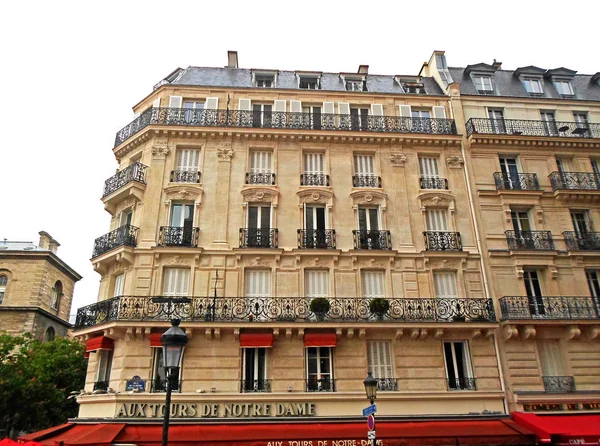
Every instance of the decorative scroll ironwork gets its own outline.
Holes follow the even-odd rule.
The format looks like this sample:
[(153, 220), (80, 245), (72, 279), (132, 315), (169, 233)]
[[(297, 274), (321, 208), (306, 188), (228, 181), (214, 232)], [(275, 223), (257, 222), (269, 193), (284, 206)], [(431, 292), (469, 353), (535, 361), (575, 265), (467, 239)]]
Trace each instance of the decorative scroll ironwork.
[(172, 246), (193, 247), (197, 247), (199, 230), (199, 227), (185, 227), (165, 226), (161, 226), (160, 229), (158, 243), (159, 246)]
[(448, 390), (465, 390), (476, 391), (476, 378), (464, 377), (462, 378), (448, 379)]
[(553, 191), (562, 189), (573, 190), (600, 190), (600, 180), (595, 173), (583, 172), (562, 172), (554, 171), (549, 176)]
[(241, 393), (260, 392), (271, 392), (271, 380), (267, 379), (261, 380), (242, 380), (240, 388)]
[(593, 297), (587, 296), (539, 296), (535, 297), (523, 296), (508, 296), (500, 298), (500, 304), (503, 320), (520, 319), (598, 319), (600, 314), (598, 303)]
[(506, 175), (501, 172), (494, 173), (494, 178), (497, 190), (540, 190), (538, 179), (536, 173), (528, 173), (510, 174)]
[(497, 119), (476, 118), (472, 118), (467, 121), (466, 125), (467, 135), (478, 134), (497, 134), (567, 138), (600, 138), (600, 124), (577, 122), (533, 120)]
[(376, 378), (377, 382), (377, 390), (380, 391), (397, 391), (398, 389), (398, 380), (395, 378)]
[(353, 230), (354, 249), (392, 250), (391, 241), (391, 236), (390, 231), (384, 230)]
[(275, 185), (275, 173), (246, 172), (246, 184), (254, 184), (271, 185)]
[(563, 234), (567, 247), (568, 251), (596, 251), (600, 250), (600, 232), (585, 232), (565, 231)]
[(102, 199), (131, 182), (136, 181), (143, 184), (146, 184), (146, 178), (145, 178), (147, 166), (137, 162), (123, 169), (105, 181), (104, 189)]
[[(121, 296), (98, 302), (78, 309), (75, 324), (77, 329), (115, 321), (169, 321), (174, 318), (186, 321), (215, 322), (222, 321), (267, 322), (280, 321), (317, 322), (317, 317), (310, 309), (311, 297), (199, 297)], [(394, 322), (496, 322), (492, 300), (487, 298), (388, 298), (389, 310), (381, 317), (369, 310), (369, 299), (357, 297), (337, 297), (329, 298), (330, 310), (323, 314), (322, 321), (337, 323), (351, 321), (376, 323), (389, 321)]]
[(353, 187), (372, 188), (381, 188), (381, 177), (373, 175), (355, 175), (351, 178), (353, 178)]
[(336, 233), (335, 229), (324, 229), (304, 230), (298, 229), (298, 248), (307, 249), (336, 249)]
[(135, 247), (138, 228), (131, 225), (124, 225), (100, 237), (95, 240), (92, 258), (96, 257), (104, 253), (121, 246), (128, 246)]
[(548, 393), (560, 393), (575, 392), (576, 390), (575, 381), (573, 376), (542, 376), (545, 391)]
[(426, 251), (462, 251), (462, 244), (460, 232), (423, 231)]
[(256, 228), (240, 228), (239, 239), (239, 248), (278, 248), (278, 228), (272, 228), (262, 229)]
[(434, 177), (420, 177), (420, 189), (441, 189), (448, 190), (448, 180), (444, 178)]
[(200, 183), (200, 179), (201, 175), (199, 171), (187, 171), (175, 170), (171, 171), (170, 178), (170, 182), (179, 183)]
[(507, 230), (505, 233), (507, 240), (509, 250), (553, 250), (555, 249), (551, 233), (550, 231), (517, 231)]
[(304, 173), (300, 175), (300, 186), (330, 186), (330, 179), (329, 175), (324, 174), (320, 173)]
[(306, 379), (306, 392), (335, 392), (335, 380), (330, 378), (323, 378), (319, 379), (313, 378), (315, 379)]
[(456, 127), (454, 119), (400, 117), (396, 116), (362, 116), (358, 117), (342, 114), (267, 112), (236, 110), (192, 109), (174, 108), (149, 108), (116, 134), (115, 147), (148, 126), (157, 124), (164, 125), (203, 127), (212, 126), (216, 127), (261, 128), (306, 130), (343, 130), (369, 132), (402, 133), (414, 133), (448, 135), (457, 135)]
[(93, 387), (93, 391), (106, 392), (108, 389), (109, 385), (109, 381), (95, 381)]

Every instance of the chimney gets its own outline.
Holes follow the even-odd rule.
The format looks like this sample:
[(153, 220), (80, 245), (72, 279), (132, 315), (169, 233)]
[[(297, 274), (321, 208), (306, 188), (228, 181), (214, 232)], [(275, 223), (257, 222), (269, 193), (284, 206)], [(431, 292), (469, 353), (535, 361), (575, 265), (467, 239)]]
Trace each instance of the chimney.
[(492, 65), (496, 70), (501, 69), (502, 63), (503, 62), (497, 62), (496, 59), (494, 59)]
[(238, 56), (237, 51), (228, 51), (228, 63), (227, 68), (238, 68)]
[(44, 231), (40, 231), (39, 233), (40, 237), (38, 245), (40, 248), (48, 250), (49, 248), (50, 242), (52, 238), (48, 233)]
[(57, 254), (57, 250), (60, 245), (55, 239), (51, 238), (51, 239), (49, 243), (49, 249), (52, 253)]
[(359, 65), (358, 72), (360, 74), (368, 74), (369, 65)]

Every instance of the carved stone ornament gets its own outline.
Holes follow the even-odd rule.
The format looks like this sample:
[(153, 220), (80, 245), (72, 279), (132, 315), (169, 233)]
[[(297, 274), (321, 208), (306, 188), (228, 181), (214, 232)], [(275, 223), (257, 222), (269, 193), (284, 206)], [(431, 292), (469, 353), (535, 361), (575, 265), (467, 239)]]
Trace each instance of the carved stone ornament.
[(402, 152), (393, 152), (390, 156), (390, 162), (393, 166), (398, 167), (404, 167), (407, 159), (407, 156)]
[(254, 202), (271, 203), (276, 207), (278, 203), (278, 193), (277, 189), (272, 188), (264, 186), (259, 186), (257, 187), (246, 188), (242, 190), (243, 199), (245, 203)]
[(426, 207), (449, 207), (450, 203), (450, 201), (449, 200), (438, 196), (435, 196), (431, 198), (423, 201), (423, 205)]
[(299, 200), (299, 205), (306, 203), (319, 203), (332, 205), (333, 194), (330, 190), (319, 188), (304, 188), (297, 193)]
[(153, 159), (165, 159), (169, 152), (168, 148), (164, 146), (154, 146), (152, 149), (152, 153)]
[(446, 164), (447, 164), (449, 168), (462, 168), (464, 161), (462, 157), (458, 154), (452, 154), (446, 156)]
[(219, 160), (224, 161), (230, 161), (232, 158), (234, 153), (232, 149), (229, 147), (219, 147), (217, 150), (217, 155)]
[(202, 198), (203, 192), (202, 187), (195, 185), (187, 184), (185, 185), (174, 185), (165, 187), (164, 191), (167, 199), (165, 204), (169, 204), (168, 200), (183, 200), (194, 201), (200, 203)]
[(166, 263), (169, 265), (189, 265), (190, 263), (190, 261), (182, 258), (181, 256), (175, 256)]
[(354, 191), (349, 195), (352, 199), (353, 206), (362, 205), (379, 205), (384, 211), (387, 205), (386, 198), (386, 194), (381, 192), (375, 191), (362, 191)]

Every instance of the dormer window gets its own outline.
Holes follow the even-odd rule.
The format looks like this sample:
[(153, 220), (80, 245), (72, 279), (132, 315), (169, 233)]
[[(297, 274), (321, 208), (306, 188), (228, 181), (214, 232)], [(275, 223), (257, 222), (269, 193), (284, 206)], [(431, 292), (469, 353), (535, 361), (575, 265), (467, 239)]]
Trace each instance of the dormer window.
[(273, 88), (275, 83), (273, 75), (257, 75), (255, 78), (255, 86), (259, 88)]
[(401, 84), (403, 89), (405, 93), (416, 94), (426, 94), (425, 90), (424, 85), (423, 83), (415, 82), (406, 82)]
[(300, 76), (299, 81), (299, 89), (319, 90), (320, 88), (320, 81), (319, 77), (315, 76)]
[(524, 86), (529, 96), (543, 96), (543, 85), (541, 79), (537, 78), (525, 77), (523, 81)]
[(490, 95), (494, 93), (493, 85), (491, 76), (488, 75), (478, 74), (473, 75), (473, 80), (478, 93), (481, 94)]
[(554, 84), (558, 93), (559, 93), (561, 97), (566, 98), (570, 98), (574, 97), (574, 93), (572, 85), (570, 80), (564, 79), (559, 79), (554, 81)]
[(353, 78), (345, 77), (344, 82), (345, 80), (345, 87), (347, 91), (367, 91), (366, 82), (367, 81), (363, 78)]

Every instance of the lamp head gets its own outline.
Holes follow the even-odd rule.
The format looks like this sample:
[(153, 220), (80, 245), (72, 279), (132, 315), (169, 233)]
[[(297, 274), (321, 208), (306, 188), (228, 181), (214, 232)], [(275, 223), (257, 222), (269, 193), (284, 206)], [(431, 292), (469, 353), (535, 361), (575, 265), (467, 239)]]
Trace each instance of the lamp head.
[(377, 389), (377, 380), (372, 376), (372, 372), (369, 371), (367, 377), (363, 382), (364, 385), (367, 398), (371, 401), (371, 403), (376, 399)]
[(186, 333), (179, 327), (180, 319), (173, 319), (171, 322), (172, 326), (161, 336), (161, 340), (163, 348), (163, 360), (165, 369), (169, 369), (179, 367), (181, 360), (184, 348), (188, 341)]

